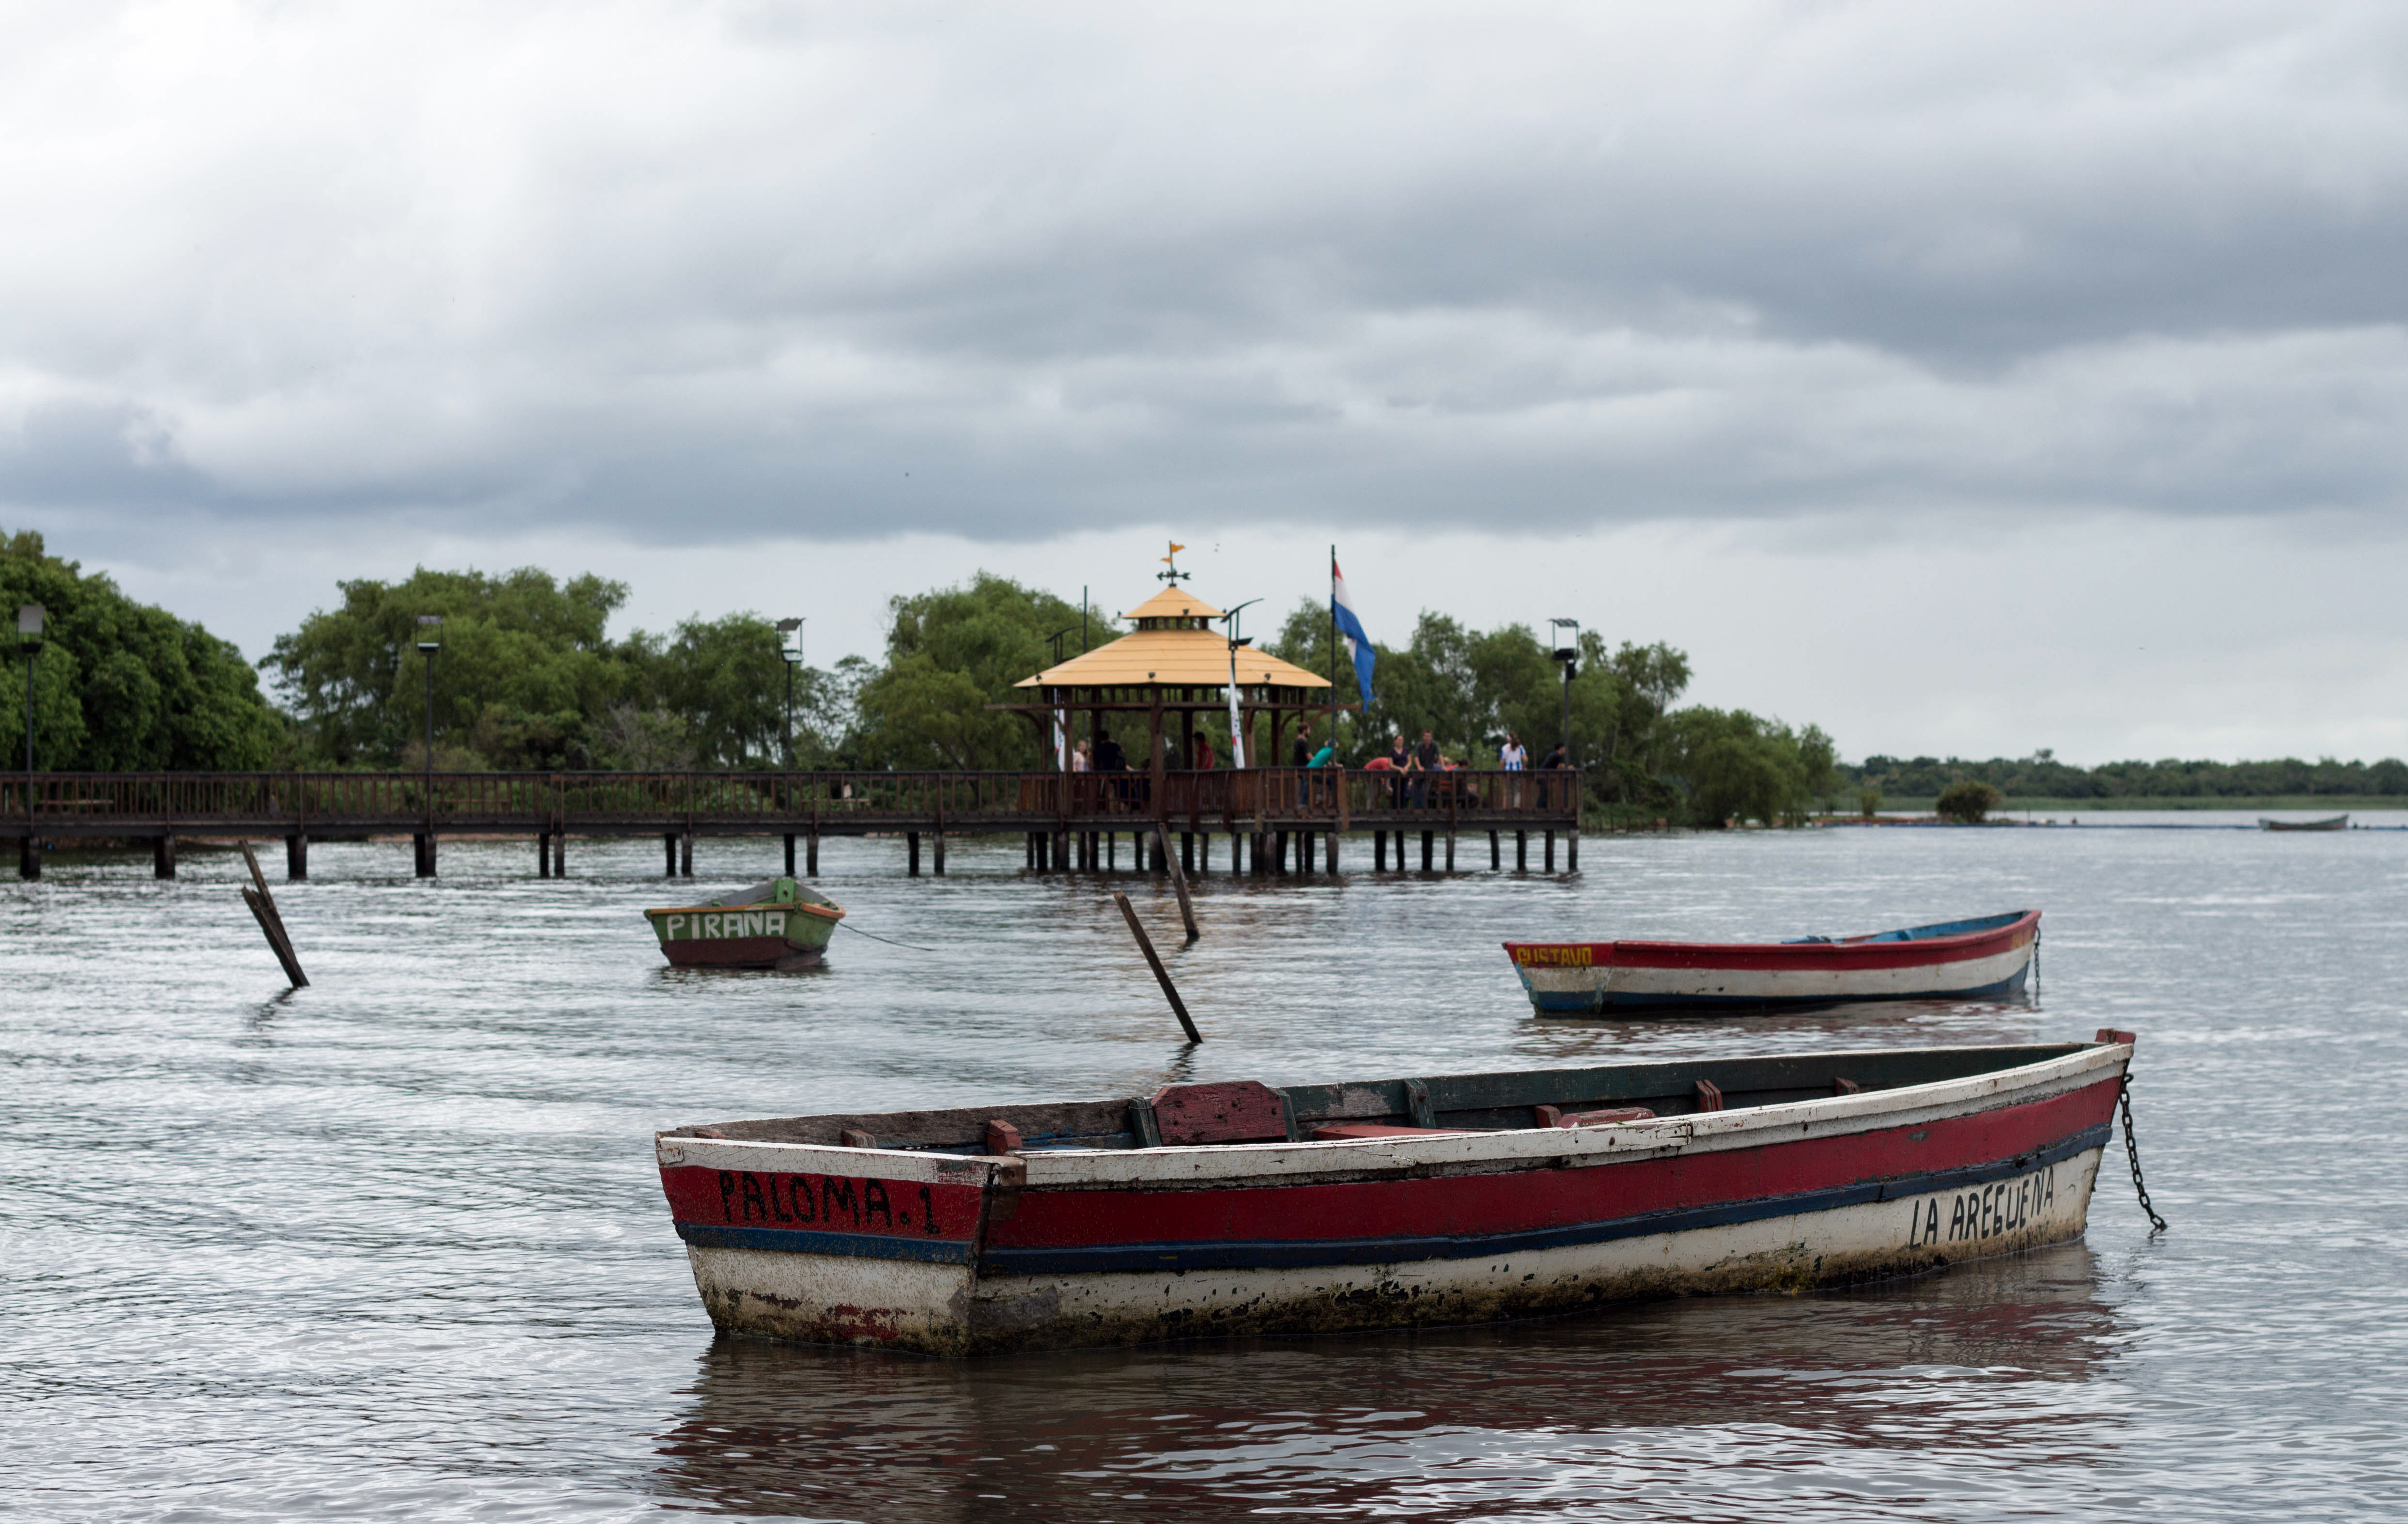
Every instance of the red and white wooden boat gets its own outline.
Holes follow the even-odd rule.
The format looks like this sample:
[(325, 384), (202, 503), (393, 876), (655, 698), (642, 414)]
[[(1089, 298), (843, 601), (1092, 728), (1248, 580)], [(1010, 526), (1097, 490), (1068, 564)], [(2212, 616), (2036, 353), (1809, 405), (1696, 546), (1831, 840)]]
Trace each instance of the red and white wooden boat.
[(722, 1123), (658, 1134), (661, 1179), (710, 1316), (725, 1330), (948, 1354), (1480, 1320), (1575, 1310), (1619, 1299), (1805, 1286), (1905, 1272), (2079, 1237), (2134, 1039), (2104, 1030), (2090, 1043), (1829, 1053), (1274, 1087), (1248, 1082), (1172, 1085), (1147, 1099)]
[(2036, 949), (2041, 911), (2029, 910), (1838, 939), (1811, 937), (1772, 943), (1721, 943), (1633, 941), (1552, 942), (1508, 942), (1503, 944), (1535, 1008), (1542, 1015), (1593, 1014), (1611, 1009), (1637, 1007), (1760, 1008), (1810, 1006), (1878, 999), (2008, 999), (2021, 998)]

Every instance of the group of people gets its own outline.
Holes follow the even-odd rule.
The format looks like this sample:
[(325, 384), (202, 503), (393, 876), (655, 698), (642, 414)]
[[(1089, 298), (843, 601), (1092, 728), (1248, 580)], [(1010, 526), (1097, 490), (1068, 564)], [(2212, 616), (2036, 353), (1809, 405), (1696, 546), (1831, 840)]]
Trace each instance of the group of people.
[[(1365, 770), (1423, 775), (1415, 787), (1417, 800), (1426, 789), (1429, 775), (1462, 769), (1463, 761), (1444, 755), (1430, 730), (1424, 730), (1419, 744), (1409, 748), (1402, 733), (1393, 735), (1388, 751), (1373, 756), (1363, 765)], [(1071, 772), (1124, 772), (1130, 769), (1125, 751), (1107, 730), (1099, 729), (1093, 742), (1079, 739), (1069, 754)], [(1334, 737), (1315, 744), (1300, 732), (1292, 742), (1290, 766), (1303, 769), (1338, 766)], [(1509, 732), (1500, 746), (1498, 766), (1505, 772), (1528, 770), (1527, 752), (1516, 734)], [(1214, 769), (1218, 762), (1209, 738), (1197, 734), (1191, 767), (1200, 770)], [(1570, 767), (1566, 745), (1559, 740), (1537, 766), (1543, 770)]]

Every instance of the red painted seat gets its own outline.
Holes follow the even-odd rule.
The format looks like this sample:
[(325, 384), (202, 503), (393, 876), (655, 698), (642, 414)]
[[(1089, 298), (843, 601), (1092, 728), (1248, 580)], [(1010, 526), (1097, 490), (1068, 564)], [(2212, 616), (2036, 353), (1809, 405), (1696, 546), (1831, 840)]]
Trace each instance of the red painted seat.
[(1151, 1099), (1161, 1143), (1167, 1145), (1243, 1142), (1284, 1141), (1288, 1136), (1285, 1106), (1280, 1094), (1261, 1083), (1247, 1081), (1170, 1085), (1158, 1090)]

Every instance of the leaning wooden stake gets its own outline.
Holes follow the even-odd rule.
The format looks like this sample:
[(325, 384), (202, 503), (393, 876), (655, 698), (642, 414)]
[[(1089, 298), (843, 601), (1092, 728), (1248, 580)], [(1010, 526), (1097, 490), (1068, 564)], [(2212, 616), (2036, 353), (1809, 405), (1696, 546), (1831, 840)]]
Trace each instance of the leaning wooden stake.
[(1158, 821), (1153, 829), (1157, 845), (1167, 864), (1182, 918), (1187, 942), (1191, 943), (1199, 939), (1200, 933), (1181, 859), (1170, 849), (1164, 827)]
[(1169, 976), (1125, 893), (1115, 890), (1113, 896), (1138, 944), (1144, 955), (1190, 1042), (1197, 1043), (1202, 1040)]
[(242, 895), (294, 987), (308, 987), (309, 982), (303, 971), (250, 843), (244, 841), (240, 848), (255, 886), (243, 888)]

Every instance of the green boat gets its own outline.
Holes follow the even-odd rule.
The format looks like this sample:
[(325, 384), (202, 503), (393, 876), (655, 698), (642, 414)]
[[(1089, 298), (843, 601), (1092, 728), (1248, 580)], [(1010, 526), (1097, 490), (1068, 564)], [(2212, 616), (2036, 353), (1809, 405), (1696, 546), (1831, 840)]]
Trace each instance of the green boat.
[(819, 966), (843, 908), (788, 877), (780, 877), (706, 904), (646, 910), (667, 962), (676, 966), (797, 970)]

